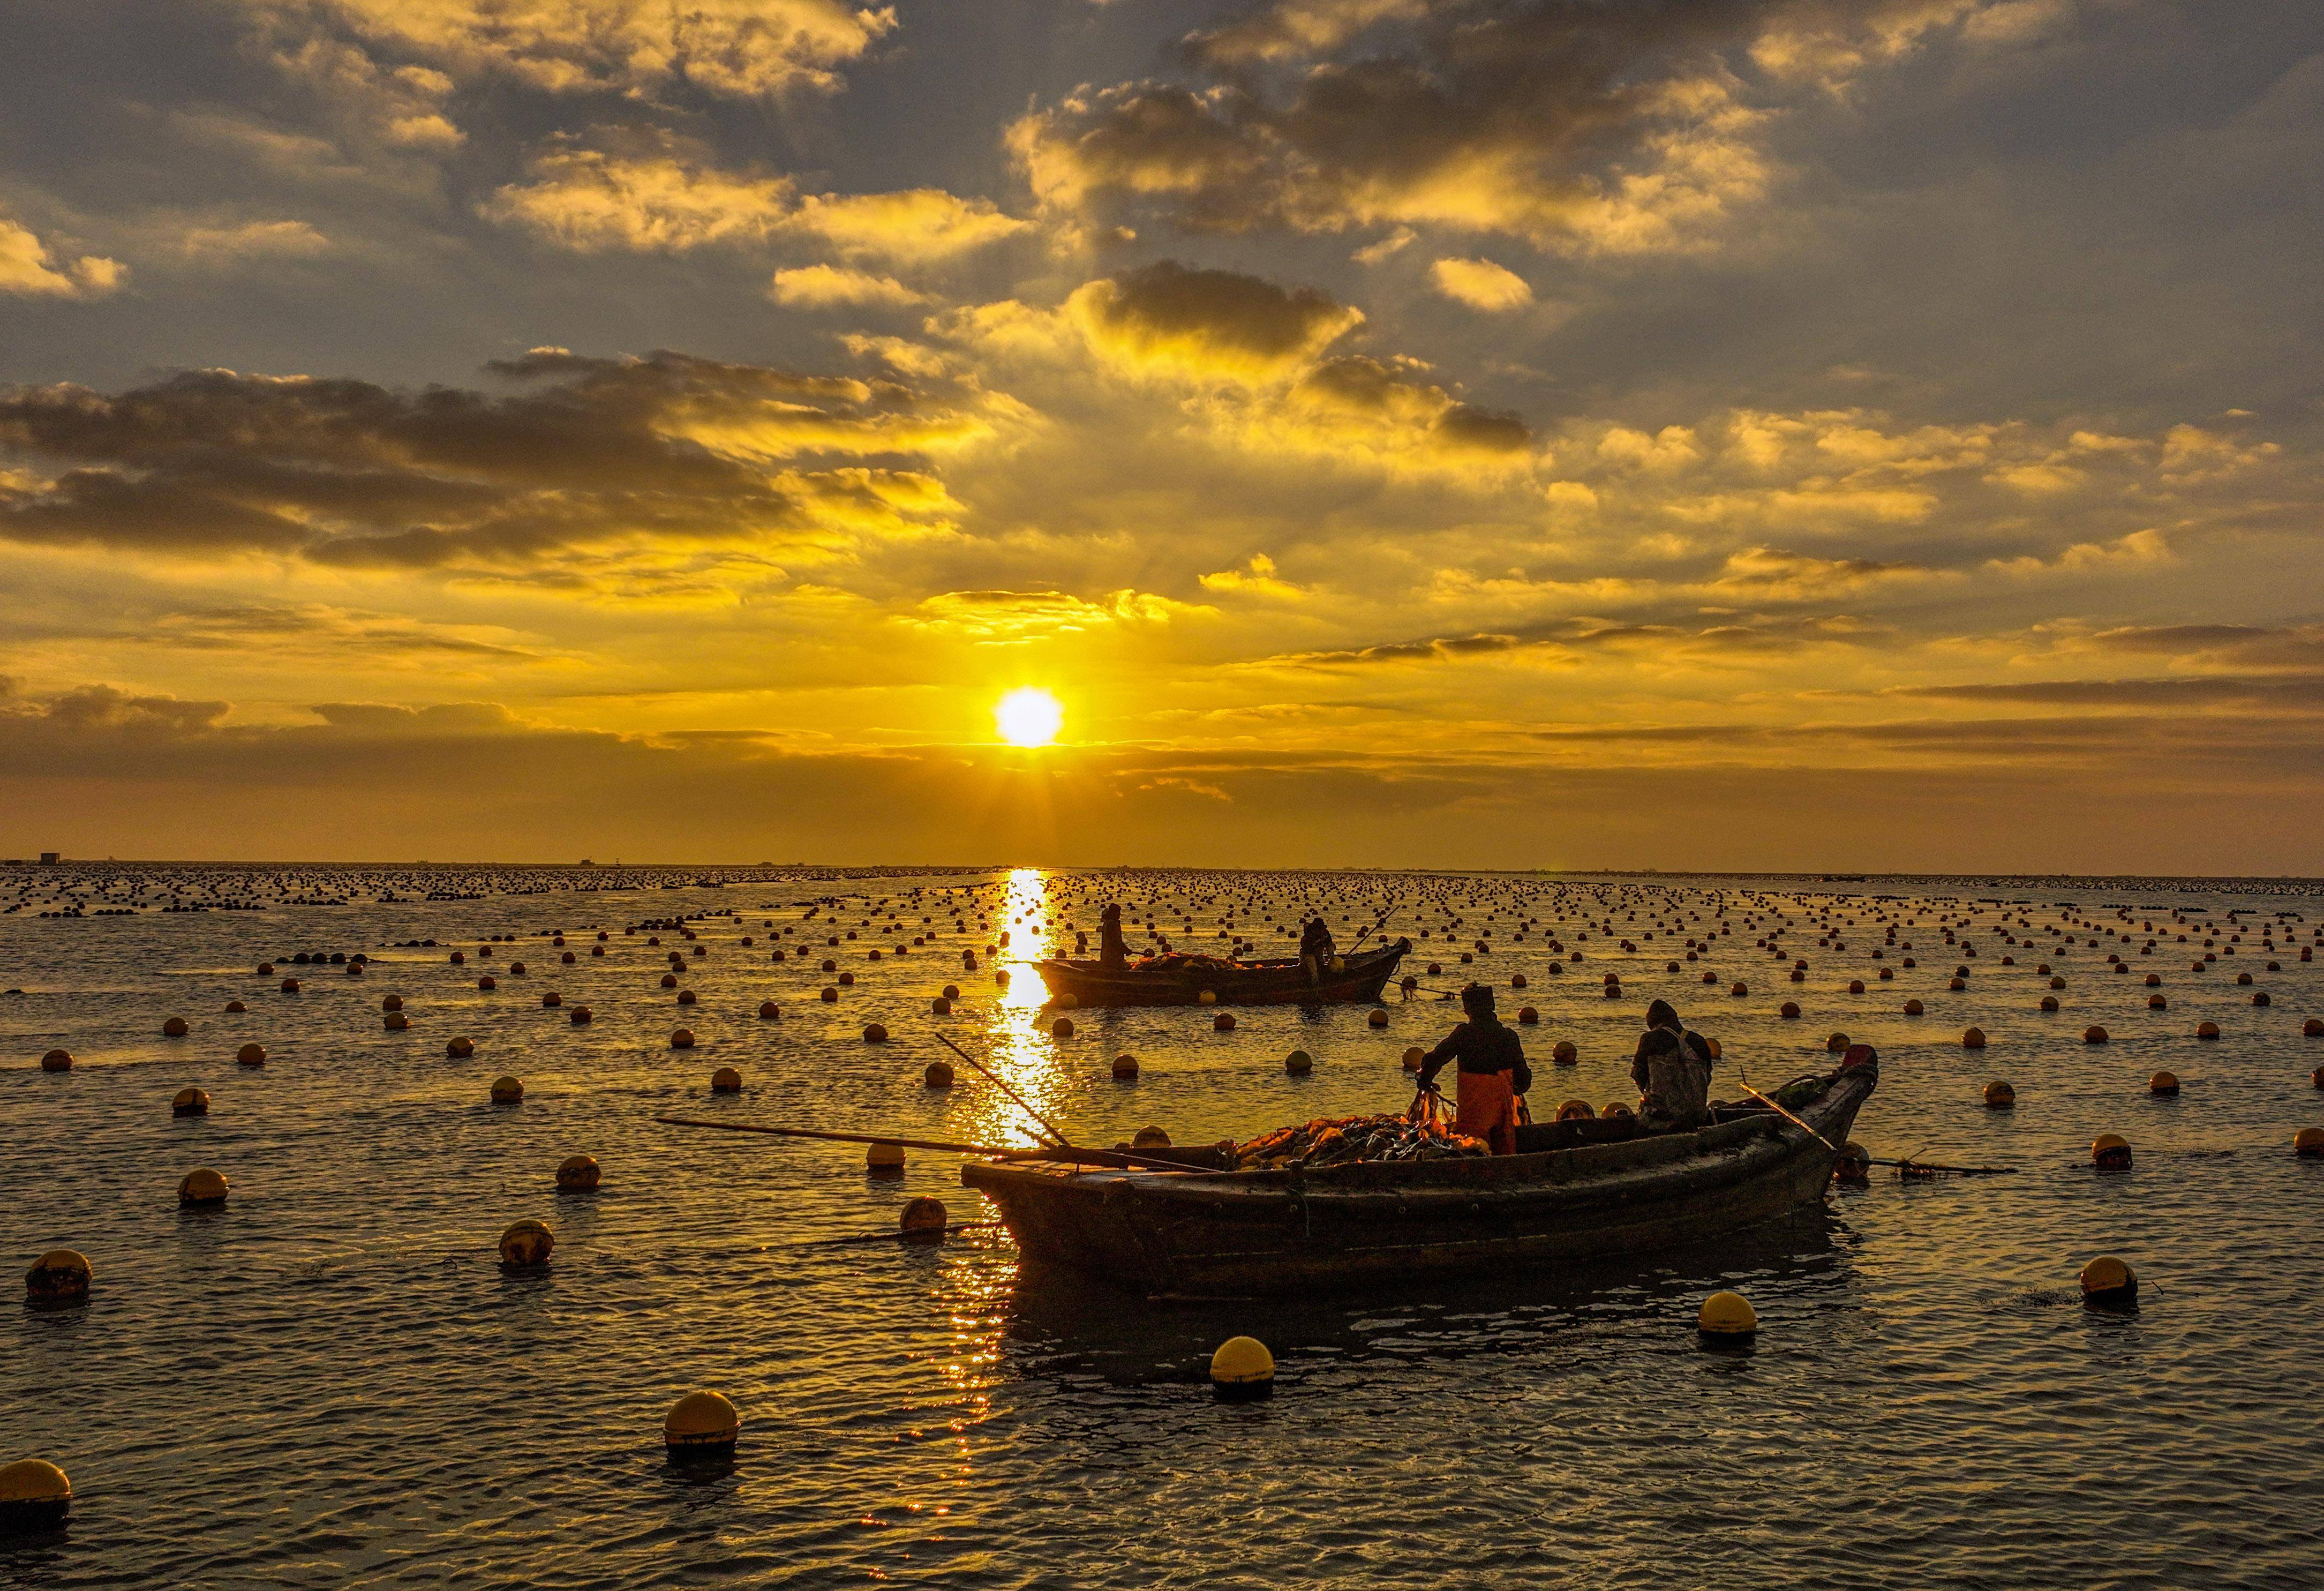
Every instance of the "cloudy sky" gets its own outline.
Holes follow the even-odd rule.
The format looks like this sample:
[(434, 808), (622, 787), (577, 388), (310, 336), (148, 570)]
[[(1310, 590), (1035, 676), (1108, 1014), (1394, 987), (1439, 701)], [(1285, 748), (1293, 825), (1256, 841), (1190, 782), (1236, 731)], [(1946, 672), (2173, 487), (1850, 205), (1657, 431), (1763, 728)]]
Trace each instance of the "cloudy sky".
[[(0, 84), (0, 853), (171, 856), (2324, 872), (2324, 8), (2289, 0), (1267, 0), (1259, 2), (587, 0), (18, 0)], [(997, 744), (994, 699), (1028, 684), (1064, 702), (1064, 741), (1037, 753)]]

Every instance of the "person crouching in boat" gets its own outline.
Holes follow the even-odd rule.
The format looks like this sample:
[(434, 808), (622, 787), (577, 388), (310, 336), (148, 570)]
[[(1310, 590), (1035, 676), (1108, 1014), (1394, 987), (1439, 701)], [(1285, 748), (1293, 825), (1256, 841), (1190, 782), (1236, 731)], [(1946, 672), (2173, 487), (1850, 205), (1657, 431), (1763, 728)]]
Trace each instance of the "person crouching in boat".
[(1110, 902), (1101, 911), (1100, 964), (1106, 970), (1121, 970), (1127, 964), (1127, 948), (1121, 928), (1120, 910), (1118, 904)]
[(1685, 1029), (1674, 1007), (1659, 998), (1652, 1003), (1646, 1014), (1647, 1029), (1639, 1041), (1630, 1072), (1641, 1091), (1640, 1124), (1650, 1131), (1692, 1131), (1709, 1123), (1708, 1093), (1713, 1057), (1710, 1043), (1701, 1035)]
[(1335, 943), (1322, 915), (1317, 915), (1304, 925), (1299, 957), (1311, 984), (1320, 984), (1330, 970), (1336, 953)]
[(1428, 1088), (1447, 1061), (1457, 1061), (1456, 1132), (1485, 1141), (1494, 1155), (1513, 1155), (1519, 1097), (1529, 1090), (1531, 1078), (1517, 1035), (1497, 1018), (1492, 989), (1472, 983), (1462, 991), (1461, 999), (1466, 1017), (1425, 1059), (1418, 1077), (1421, 1086)]

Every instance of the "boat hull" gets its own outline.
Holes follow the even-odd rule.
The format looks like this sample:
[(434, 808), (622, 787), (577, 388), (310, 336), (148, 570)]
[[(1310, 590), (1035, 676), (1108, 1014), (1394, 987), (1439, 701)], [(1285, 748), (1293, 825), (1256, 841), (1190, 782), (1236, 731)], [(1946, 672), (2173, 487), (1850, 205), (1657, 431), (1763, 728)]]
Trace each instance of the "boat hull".
[(1313, 983), (1297, 961), (1231, 968), (1108, 969), (1096, 960), (1048, 959), (1032, 963), (1055, 1001), (1070, 995), (1075, 1005), (1085, 1007), (1182, 1005), (1213, 1004), (1227, 1005), (1377, 1004), (1402, 958), (1402, 948), (1343, 957), (1342, 969)]
[[(1838, 1154), (1782, 1118), (1761, 1114), (1692, 1133), (1505, 1157), (1341, 1166), (1315, 1172), (1070, 1173), (977, 1161), (963, 1166), (963, 1183), (990, 1197), (1029, 1261), (1091, 1272), (1148, 1294), (1194, 1298), (1383, 1289), (1485, 1274), (1542, 1271), (1688, 1244), (1790, 1214), (1823, 1198)], [(1799, 1115), (1834, 1145), (1840, 1145), (1877, 1078), (1870, 1066), (1835, 1073), (1818, 1105)]]

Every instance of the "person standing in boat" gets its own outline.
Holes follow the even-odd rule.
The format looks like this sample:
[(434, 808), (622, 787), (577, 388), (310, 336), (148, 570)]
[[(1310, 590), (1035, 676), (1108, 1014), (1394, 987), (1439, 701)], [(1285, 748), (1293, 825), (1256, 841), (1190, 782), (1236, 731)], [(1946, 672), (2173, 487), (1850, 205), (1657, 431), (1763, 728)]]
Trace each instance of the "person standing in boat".
[(1118, 971), (1124, 968), (1128, 960), (1126, 943), (1122, 933), (1120, 910), (1118, 904), (1109, 902), (1101, 912), (1100, 957), (1101, 967), (1109, 971)]
[(1708, 1094), (1713, 1055), (1710, 1043), (1701, 1035), (1686, 1029), (1671, 1004), (1658, 999), (1651, 1004), (1646, 1015), (1647, 1028), (1638, 1042), (1631, 1071), (1641, 1094), (1640, 1124), (1651, 1131), (1692, 1131), (1709, 1123)]
[(1447, 1061), (1457, 1062), (1455, 1131), (1484, 1141), (1495, 1155), (1515, 1154), (1519, 1098), (1529, 1090), (1531, 1077), (1517, 1034), (1497, 1018), (1493, 991), (1488, 986), (1471, 983), (1462, 991), (1461, 999), (1466, 1018), (1425, 1059), (1418, 1074), (1421, 1087), (1428, 1089)]
[(1319, 914), (1303, 925), (1300, 957), (1311, 984), (1321, 984), (1332, 967), (1336, 952), (1335, 943), (1323, 917)]

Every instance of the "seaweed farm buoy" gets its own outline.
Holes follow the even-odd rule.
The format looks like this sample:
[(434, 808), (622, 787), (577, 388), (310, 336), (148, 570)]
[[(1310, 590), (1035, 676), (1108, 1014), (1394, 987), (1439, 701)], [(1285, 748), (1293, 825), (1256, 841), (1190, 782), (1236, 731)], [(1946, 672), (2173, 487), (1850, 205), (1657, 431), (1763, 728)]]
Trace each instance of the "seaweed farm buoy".
[(69, 1304), (85, 1300), (91, 1285), (92, 1271), (88, 1262), (78, 1252), (62, 1248), (44, 1253), (26, 1272), (27, 1302), (41, 1305)]
[(1971, 1027), (1964, 1031), (1961, 1041), (1962, 1048), (1969, 1050), (1980, 1050), (1987, 1047), (1987, 1037), (1981, 1029)]
[(1139, 1129), (1133, 1134), (1130, 1146), (1135, 1151), (1167, 1149), (1173, 1145), (1168, 1133), (1157, 1125), (1149, 1124)]
[(1236, 1020), (1231, 1013), (1222, 1011), (1213, 1015), (1213, 1027), (1216, 1031), (1224, 1032), (1235, 1031)]
[(2085, 1302), (2103, 1308), (2118, 1308), (2134, 1303), (2137, 1295), (2138, 1282), (2135, 1273), (2126, 1263), (2111, 1255), (2101, 1255), (2088, 1263), (2080, 1272), (2080, 1283)]
[(244, 1066), (254, 1067), (263, 1065), (267, 1059), (267, 1053), (263, 1046), (255, 1042), (249, 1042), (241, 1046), (236, 1054), (237, 1062)]
[(1117, 1080), (1133, 1080), (1139, 1075), (1139, 1065), (1135, 1057), (1126, 1052), (1116, 1056), (1111, 1062), (1111, 1076)]
[(179, 1185), (179, 1201), (183, 1206), (208, 1206), (224, 1203), (228, 1194), (228, 1181), (222, 1173), (208, 1168), (198, 1168), (186, 1174)]
[(558, 990), (544, 991), (541, 1000), (543, 1008), (559, 1008), (562, 1004), (561, 994)]
[(2314, 1069), (2311, 1073), (2311, 1082), (2314, 1087), (2319, 1089), (2324, 1089), (2324, 1067), (2320, 1067)]
[(197, 1087), (189, 1087), (180, 1090), (173, 1097), (171, 1105), (173, 1116), (185, 1117), (207, 1115), (209, 1105), (209, 1097), (205, 1091)]
[(2257, 991), (2251, 997), (2251, 1004), (2255, 1007), (2265, 1007), (2271, 1004), (2271, 995), (2265, 991)]
[(2180, 1081), (2174, 1073), (2166, 1069), (2155, 1072), (2151, 1078), (2148, 1085), (2150, 1095), (2159, 1096), (2177, 1096), (2180, 1092)]
[(189, 1031), (189, 1024), (183, 1017), (173, 1016), (165, 1020), (161, 1029), (163, 1036), (171, 1038), (181, 1038), (187, 1036)]
[(698, 998), (696, 992), (689, 989), (680, 991), (677, 998), (677, 1004), (681, 1006), (691, 1006), (697, 1004)]
[(822, 987), (819, 993), (819, 998), (823, 1003), (836, 1004), (838, 997), (837, 986), (826, 985)]
[(925, 1086), (929, 1088), (947, 1088), (954, 1085), (955, 1078), (954, 1068), (947, 1062), (939, 1059), (929, 1063), (925, 1069), (923, 1075)]
[(1801, 1009), (1795, 1002), (1785, 1001), (1779, 1006), (1777, 1014), (1782, 1020), (1797, 1020), (1801, 1014)]
[(1849, 986), (1848, 992), (1852, 994), (1863, 994), (1866, 991), (1866, 986), (1862, 980), (1851, 980)]
[(1576, 1098), (1564, 1101), (1559, 1105), (1555, 1119), (1559, 1122), (1577, 1120), (1593, 1119), (1596, 1115), (1594, 1108), (1585, 1100)]
[(2167, 997), (2158, 994), (2149, 996), (2147, 1004), (2150, 1010), (2167, 1010), (2168, 1006)]
[(1250, 1401), (1270, 1396), (1276, 1366), (1271, 1354), (1264, 1345), (1253, 1337), (1240, 1336), (1228, 1339), (1214, 1351), (1210, 1364), (1210, 1376), (1216, 1396), (1226, 1401)]
[(2293, 1142), (2295, 1154), (2301, 1158), (2324, 1158), (2324, 1128), (2311, 1127), (2300, 1128), (2295, 1133)]
[(1295, 1050), (1285, 1058), (1285, 1068), (1287, 1074), (1295, 1076), (1304, 1076), (1312, 1072), (1314, 1066), (1313, 1057), (1305, 1050)]
[(1986, 1085), (1983, 1094), (1984, 1103), (1988, 1109), (2013, 1109), (2015, 1102), (2014, 1087), (2006, 1081), (1994, 1079)]
[(568, 1013), (569, 1022), (574, 1025), (587, 1025), (593, 1019), (593, 1012), (589, 1006), (584, 1004), (572, 1007)]
[(900, 1144), (890, 1142), (875, 1142), (869, 1146), (866, 1157), (866, 1168), (873, 1174), (900, 1175), (906, 1164), (905, 1152)]
[(2094, 1024), (2084, 1030), (2083, 1038), (2084, 1043), (2093, 1045), (2103, 1044), (2108, 1041), (2109, 1035), (2103, 1026)]
[(488, 975), (478, 977), (477, 982), (478, 990), (488, 992), (496, 990), (497, 985), (496, 980), (493, 976)]
[(1599, 1111), (1599, 1118), (1602, 1120), (1635, 1120), (1635, 1112), (1627, 1101), (1610, 1101)]
[(446, 1050), (447, 1059), (459, 1059), (472, 1058), (475, 1048), (473, 1040), (465, 1036), (457, 1036), (447, 1041)]
[(1572, 1041), (1560, 1041), (1553, 1048), (1552, 1058), (1554, 1065), (1578, 1065), (1578, 1049)]
[(738, 1069), (731, 1067), (721, 1067), (715, 1071), (710, 1081), (711, 1090), (715, 1093), (733, 1094), (741, 1092), (742, 1086), (742, 1076)]
[(1368, 1026), (1374, 1030), (1385, 1030), (1389, 1024), (1389, 1014), (1385, 1009), (1375, 1009), (1367, 1015)]
[(523, 1088), (520, 1080), (512, 1076), (504, 1075), (494, 1078), (490, 1087), (490, 1097), (493, 1103), (504, 1105), (520, 1103), (523, 1096)]
[(2057, 1013), (2060, 1008), (2060, 1003), (2054, 995), (2043, 995), (2039, 1002), (2039, 1008), (2045, 1013)]
[(1836, 1179), (1846, 1185), (1859, 1186), (1868, 1183), (1870, 1164), (1868, 1151), (1860, 1143), (1852, 1140), (1846, 1142), (1836, 1164), (1834, 1173)]
[(387, 1031), (403, 1031), (409, 1028), (409, 1019), (401, 1012), (388, 1013), (383, 1018), (383, 1026)]
[(2094, 1141), (2091, 1152), (2093, 1165), (2099, 1170), (2122, 1170), (2130, 1168), (2134, 1162), (2131, 1145), (2119, 1135), (2106, 1133)]
[(227, 1002), (224, 1009), (226, 1013), (236, 1014), (246, 1013), (247, 1008), (245, 1003), (239, 999), (232, 999)]
[(503, 1269), (513, 1271), (537, 1268), (546, 1263), (554, 1246), (554, 1238), (546, 1225), (535, 1219), (523, 1219), (511, 1225), (501, 1235), (498, 1246), (500, 1263)]
[(1828, 1037), (1826, 1043), (1827, 1052), (1833, 1054), (1844, 1054), (1851, 1042), (1849, 1037), (1845, 1032), (1834, 1032)]
[(862, 1032), (862, 1041), (869, 1044), (884, 1043), (890, 1035), (884, 1025), (878, 1022), (872, 1022), (865, 1025)]
[(1050, 1034), (1053, 1039), (1061, 1041), (1072, 1039), (1076, 1030), (1071, 1018), (1060, 1016), (1051, 1024)]
[(899, 1214), (899, 1226), (900, 1234), (907, 1238), (922, 1240), (942, 1237), (948, 1224), (948, 1211), (941, 1200), (930, 1196), (918, 1196), (907, 1202)]
[(1910, 998), (1904, 1004), (1903, 1013), (1908, 1016), (1918, 1016), (1924, 1013), (1924, 1004), (1917, 998)]
[(1406, 1072), (1417, 1073), (1425, 1062), (1425, 1052), (1416, 1045), (1406, 1048), (1401, 1059), (1401, 1066)]
[[(1527, 1005), (1520, 1008), (1517, 1017), (1521, 1025), (1536, 1025), (1540, 1018), (1536, 1008)], [(1383, 1027), (1387, 1025), (1384, 1013), (1378, 1013), (1384, 1019), (1375, 1025)]]
[(560, 1162), (555, 1174), (556, 1186), (560, 1191), (576, 1193), (595, 1191), (599, 1187), (602, 1174), (598, 1162), (590, 1155), (575, 1153)]
[(669, 1041), (669, 1047), (673, 1050), (685, 1050), (693, 1048), (696, 1041), (695, 1036), (691, 1030), (680, 1027), (673, 1031)]
[(72, 1488), (64, 1471), (50, 1462), (24, 1458), (0, 1467), (0, 1538), (34, 1534), (59, 1530), (68, 1522)]
[(2310, 1017), (2303, 1022), (2302, 1036), (2310, 1038), (2324, 1037), (2324, 1018)]
[(767, 1000), (762, 1002), (758, 1009), (758, 1015), (761, 1020), (777, 1020), (780, 1014), (780, 1006), (774, 1000)]
[(696, 1392), (681, 1398), (669, 1411), (664, 1425), (665, 1445), (672, 1459), (725, 1457), (733, 1453), (739, 1438), (739, 1416), (733, 1403), (716, 1392)]
[(950, 999), (942, 995), (932, 998), (930, 1005), (931, 1013), (937, 1016), (943, 1016), (951, 1014), (952, 1004)]
[(1720, 1290), (1709, 1296), (1701, 1307), (1698, 1316), (1698, 1331), (1707, 1338), (1733, 1341), (1750, 1337), (1756, 1334), (1757, 1324), (1756, 1311), (1748, 1300), (1739, 1294), (1729, 1290)]

